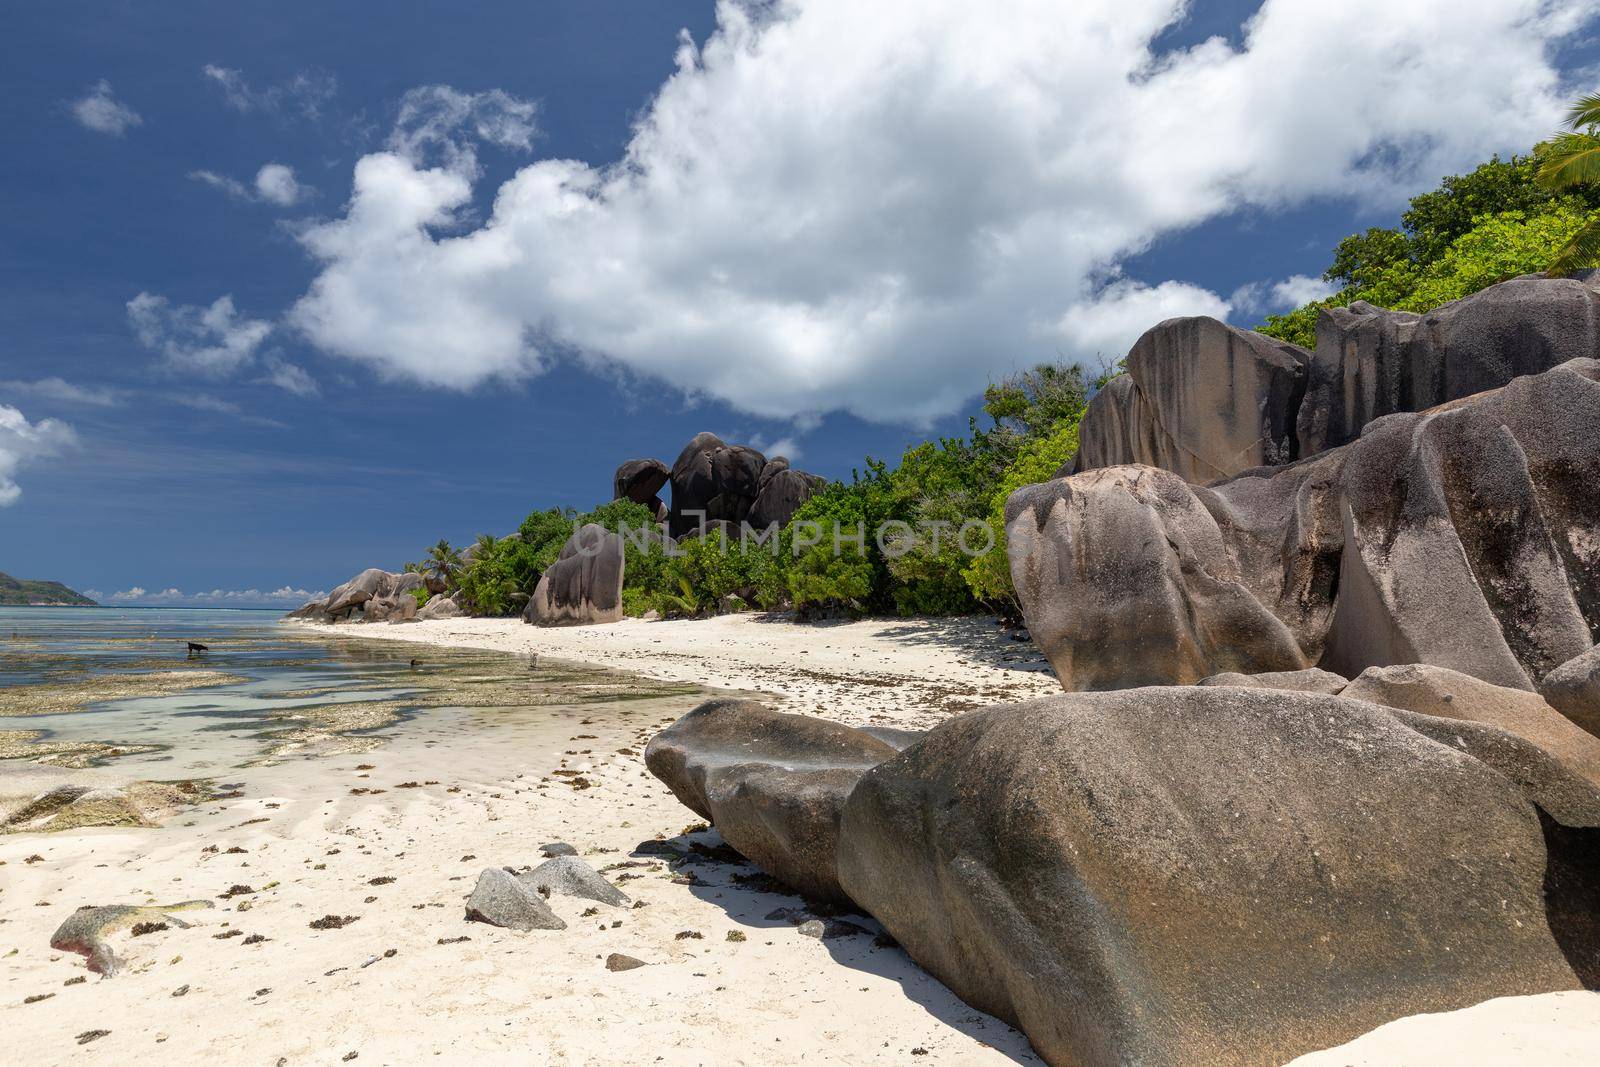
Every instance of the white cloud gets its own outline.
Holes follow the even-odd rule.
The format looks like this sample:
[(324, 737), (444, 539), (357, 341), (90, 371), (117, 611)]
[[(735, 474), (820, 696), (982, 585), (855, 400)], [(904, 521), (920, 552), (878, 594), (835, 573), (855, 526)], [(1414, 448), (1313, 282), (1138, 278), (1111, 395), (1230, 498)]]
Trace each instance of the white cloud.
[(208, 307), (172, 304), (165, 298), (144, 291), (127, 303), (129, 319), (137, 337), (144, 346), (160, 353), (170, 368), (218, 378), (235, 371), (252, 361), (256, 351), (273, 329), (268, 322), (240, 317), (230, 294), (220, 297)]
[[(620, 366), (773, 418), (841, 409), (875, 420), (918, 419), (955, 410), (992, 377), (1041, 358), (1114, 359), (1147, 315), (1226, 311), (1226, 299), (1177, 279), (1129, 283), (1118, 266), (1157, 239), (1233, 212), (1270, 210), (1331, 196), (1386, 207), (1495, 151), (1526, 148), (1558, 124), (1569, 89), (1551, 63), (1557, 42), (1597, 14), (1600, 0), (1265, 0), (1236, 49), (1220, 38), (1158, 57), (1151, 42), (1187, 10), (1181, 0), (1007, 0), (986, 5), (957, 0), (783, 0), (767, 5), (718, 4), (718, 31), (700, 47), (684, 38), (673, 74), (638, 118), (623, 160), (604, 169), (557, 158), (531, 163), (495, 191), (491, 215), (473, 219), (473, 152), (413, 103), (388, 149), (359, 160), (347, 213), (301, 234), (321, 270), (291, 318), (320, 347), (400, 379), (459, 389), (538, 373), (556, 352), (574, 351), (591, 366)], [(454, 128), (521, 148), (523, 124), (459, 120)], [(427, 99), (447, 128), (462, 109), (436, 90)]]
[(1322, 279), (1298, 274), (1274, 283), (1254, 282), (1240, 287), (1229, 298), (1228, 303), (1234, 311), (1249, 315), (1287, 312), (1311, 302), (1326, 299), (1338, 291), (1338, 286)]
[(285, 585), (275, 590), (265, 591), (254, 588), (239, 590), (216, 589), (189, 594), (173, 586), (153, 593), (136, 584), (129, 589), (106, 596), (86, 593), (92, 599), (116, 603), (134, 603), (175, 606), (298, 606), (310, 600), (326, 597), (326, 591), (310, 591)]
[(109, 387), (82, 386), (67, 382), (58, 376), (34, 381), (14, 380), (0, 381), (0, 390), (18, 393), (27, 393), (45, 399), (64, 403), (100, 407), (111, 407), (120, 405), (123, 401), (122, 393)]
[(750, 437), (750, 445), (768, 458), (782, 457), (788, 459), (793, 464), (798, 462), (803, 454), (803, 449), (797, 438), (792, 435), (770, 440), (758, 433)]
[(116, 99), (109, 81), (101, 80), (89, 90), (86, 95), (72, 103), (71, 108), (73, 115), (81, 125), (93, 131), (119, 137), (124, 135), (129, 128), (141, 125), (143, 118), (131, 108)]
[(268, 163), (259, 169), (251, 186), (238, 180), (209, 170), (190, 171), (189, 177), (213, 187), (236, 199), (253, 202), (266, 202), (282, 207), (292, 206), (311, 194), (311, 189), (299, 183), (292, 168), (284, 164)]
[(77, 444), (76, 435), (69, 425), (54, 419), (44, 419), (32, 423), (16, 408), (0, 403), (0, 508), (13, 504), (21, 497), (21, 489), (15, 479), (18, 470), (30, 462), (56, 454)]
[(297, 182), (293, 169), (287, 165), (276, 163), (268, 163), (260, 168), (254, 180), (256, 195), (263, 200), (281, 206), (292, 206), (306, 195), (307, 190)]
[(301, 367), (286, 360), (276, 353), (269, 353), (263, 361), (267, 371), (262, 381), (275, 386), (297, 396), (306, 397), (320, 395), (320, 387), (314, 378)]
[(226, 102), (231, 108), (242, 113), (260, 112), (282, 117), (297, 116), (315, 121), (321, 117), (323, 107), (337, 94), (338, 84), (332, 75), (315, 71), (300, 71), (286, 82), (261, 89), (253, 88), (240, 70), (208, 64), (202, 67), (202, 76), (221, 91)]
[(411, 89), (401, 99), (396, 125), (389, 139), (388, 149), (418, 166), (425, 166), (436, 157), (452, 169), (465, 173), (476, 170), (475, 140), (512, 150), (529, 151), (538, 133), (537, 104), (497, 89), (478, 93), (466, 93), (442, 84)]

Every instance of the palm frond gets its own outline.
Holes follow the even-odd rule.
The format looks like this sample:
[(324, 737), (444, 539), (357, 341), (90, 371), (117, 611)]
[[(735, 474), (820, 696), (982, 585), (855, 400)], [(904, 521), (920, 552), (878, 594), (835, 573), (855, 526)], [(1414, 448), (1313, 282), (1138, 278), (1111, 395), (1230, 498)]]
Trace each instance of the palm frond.
[(1595, 93), (1578, 100), (1570, 107), (1566, 125), (1575, 130), (1580, 130), (1600, 124), (1600, 93)]
[(1583, 183), (1600, 181), (1600, 138), (1586, 134), (1569, 134), (1560, 135), (1541, 152), (1541, 162), (1536, 179), (1541, 186), (1552, 189), (1562, 189)]
[(1600, 216), (1596, 216), (1577, 232), (1559, 252), (1548, 268), (1548, 273), (1556, 277), (1567, 276), (1579, 270), (1600, 265)]

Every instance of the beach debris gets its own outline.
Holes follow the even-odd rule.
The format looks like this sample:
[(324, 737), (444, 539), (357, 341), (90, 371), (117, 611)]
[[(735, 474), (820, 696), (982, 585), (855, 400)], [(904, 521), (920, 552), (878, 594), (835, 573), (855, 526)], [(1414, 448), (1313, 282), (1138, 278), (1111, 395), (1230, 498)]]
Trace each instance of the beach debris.
[(622, 906), (630, 902), (630, 898), (615, 887), (577, 855), (559, 855), (532, 869), (515, 872), (518, 880), (530, 889), (544, 895), (552, 894), (579, 897), (614, 906)]
[(543, 898), (532, 888), (504, 868), (487, 868), (480, 875), (466, 906), (466, 919), (500, 927), (524, 931), (537, 929), (558, 930), (567, 928), (565, 922), (553, 912)]
[(645, 962), (634, 957), (620, 953), (612, 953), (607, 957), (605, 965), (608, 971), (615, 972), (627, 971), (646, 966)]
[(55, 949), (85, 955), (90, 970), (109, 978), (120, 970), (122, 963), (105, 939), (110, 935), (150, 922), (168, 922), (184, 930), (192, 926), (169, 913), (212, 908), (212, 902), (203, 900), (192, 900), (166, 906), (87, 906), (78, 909), (62, 923), (51, 937), (50, 946)]
[(85, 1045), (99, 1039), (109, 1035), (111, 1031), (103, 1029), (94, 1029), (83, 1032), (76, 1036), (76, 1043), (80, 1045)]
[(340, 916), (329, 914), (308, 924), (310, 929), (319, 930), (329, 930), (342, 928), (358, 920), (360, 916)]
[(23, 1004), (26, 1005), (37, 1003), (54, 997), (56, 993), (46, 993), (44, 994), (37, 994), (28, 996), (23, 999)]
[(446, 938), (440, 938), (436, 940), (436, 944), (441, 945), (457, 944), (471, 941), (470, 936), (463, 935), (461, 936)]

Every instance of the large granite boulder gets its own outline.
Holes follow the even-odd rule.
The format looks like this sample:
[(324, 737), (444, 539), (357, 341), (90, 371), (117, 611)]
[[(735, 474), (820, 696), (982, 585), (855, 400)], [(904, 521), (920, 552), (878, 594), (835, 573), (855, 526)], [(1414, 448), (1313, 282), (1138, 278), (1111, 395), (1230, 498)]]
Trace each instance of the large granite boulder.
[(1152, 467), (1111, 467), (1020, 489), (1007, 501), (1006, 529), (1013, 584), (1033, 639), (1045, 653), (1065, 687), (1077, 690), (1113, 689), (1146, 684), (1191, 683), (1227, 670), (1245, 674), (1298, 670), (1311, 666), (1291, 631), (1252, 592), (1216, 521), (1179, 476)]
[(862, 773), (897, 754), (896, 746), (860, 730), (824, 720), (774, 712), (756, 701), (720, 700), (704, 704), (656, 735), (645, 749), (646, 765), (685, 805), (714, 824), (725, 841), (776, 878), (809, 897), (821, 900), (842, 900), (836, 869), (836, 848), (840, 811)]
[(286, 618), (295, 619), (301, 619), (314, 622), (326, 623), (332, 621), (327, 611), (328, 598), (324, 597), (311, 600), (307, 602), (300, 607), (287, 613)]
[(956, 716), (898, 756), (864, 773), (845, 805), (837, 846), (840, 888), (881, 923), (909, 954), (966, 1001), (1021, 1028), (1045, 1060), (1053, 1064), (1236, 1065), (1275, 1063), (1347, 1040), (1401, 1016), (1455, 1009), (1487, 999), (1600, 984), (1599, 872), (1600, 792), (1520, 739), (1480, 724), (1431, 719), (1338, 697), (1230, 687), (1188, 687), (1070, 695)]
[[(780, 459), (769, 462), (761, 478), (759, 492), (745, 520), (748, 525), (757, 530), (764, 530), (774, 526), (781, 528), (788, 524), (800, 507), (827, 484), (825, 480), (815, 475), (789, 468), (786, 460)], [(778, 469), (772, 469), (779, 461), (784, 465)]]
[(1149, 468), (1127, 467), (1093, 471), (1017, 490), (1006, 509), (1008, 549), (1017, 596), (1035, 638), (1070, 691), (1192, 681), (1227, 670), (1250, 674), (1316, 665), (1352, 678), (1368, 667), (1424, 661), (1526, 691), (1562, 664), (1589, 650), (1600, 627), (1600, 492), (1600, 362), (1585, 359), (1423, 412), (1394, 414), (1369, 425), (1357, 442), (1284, 467), (1252, 470), (1202, 488)]
[(1600, 737), (1600, 646), (1596, 646), (1559, 667), (1545, 676), (1540, 688), (1541, 695), (1554, 707), (1569, 719), (1590, 733)]
[(1325, 308), (1319, 315), (1316, 331), (1317, 343), (1310, 357), (1306, 393), (1297, 416), (1297, 435), (1301, 454), (1307, 457), (1356, 439), (1365, 425), (1381, 416), (1419, 408), (1413, 397), (1409, 346), (1421, 316), (1379, 308), (1362, 300), (1341, 308)]
[(650, 508), (659, 521), (667, 517), (667, 507), (657, 494), (670, 481), (671, 471), (665, 464), (655, 459), (634, 459), (619, 465), (614, 476), (614, 499), (627, 499)]
[(384, 597), (392, 594), (398, 576), (378, 568), (369, 568), (332, 591), (327, 599), (325, 610), (329, 615), (336, 617), (346, 615), (375, 597)]
[(1530, 690), (1549, 672), (1592, 647), (1600, 622), (1600, 472), (1600, 362), (1586, 358), (1426, 412), (1395, 415), (1368, 426), (1360, 440), (1347, 447), (1341, 477), (1346, 536), (1337, 599), (1322, 665), (1352, 678), (1368, 666), (1422, 662), (1451, 668), (1499, 685)]
[(1494, 726), (1537, 746), (1600, 788), (1600, 739), (1578, 727), (1535, 693), (1498, 686), (1446, 668), (1424, 663), (1369, 668), (1343, 690), (1342, 696), (1439, 718), (1476, 722)]
[(581, 625), (621, 621), (622, 617), (622, 590), (624, 579), (624, 543), (619, 535), (597, 524), (587, 524), (576, 531), (563, 547), (556, 561), (543, 574), (524, 611), (523, 621), (541, 625)]
[(1266, 672), (1250, 675), (1231, 672), (1214, 675), (1199, 681), (1200, 686), (1226, 686), (1283, 690), (1330, 695), (1339, 695), (1350, 685), (1349, 680), (1337, 674), (1317, 668), (1308, 668), (1303, 670), (1283, 672)]
[(424, 605), (417, 611), (416, 619), (423, 620), (458, 618), (465, 614), (458, 605), (454, 598), (443, 594), (436, 594)]
[(1128, 373), (1113, 380), (1092, 399), (1079, 431), (1080, 449), (1071, 469), (1076, 472), (1117, 465), (1140, 464), (1163, 468), (1190, 482), (1204, 483), (1259, 466), (1289, 462), (1298, 457), (1295, 424), (1310, 354), (1295, 346), (1206, 317), (1170, 319), (1145, 332), (1128, 355)]
[(746, 519), (760, 491), (760, 477), (767, 461), (759, 451), (742, 446), (729, 446), (713, 433), (701, 432), (686, 445), (671, 468), (672, 501), (669, 522), (671, 536), (678, 537), (699, 527), (706, 520), (722, 520), (737, 525)]

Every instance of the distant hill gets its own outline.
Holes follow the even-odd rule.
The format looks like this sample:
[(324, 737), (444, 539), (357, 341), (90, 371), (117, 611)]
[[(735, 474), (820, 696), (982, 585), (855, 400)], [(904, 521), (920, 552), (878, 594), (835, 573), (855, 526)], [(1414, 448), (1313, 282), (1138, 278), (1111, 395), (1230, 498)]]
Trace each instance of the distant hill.
[(95, 601), (83, 596), (59, 582), (19, 580), (0, 571), (0, 606), (97, 606)]

